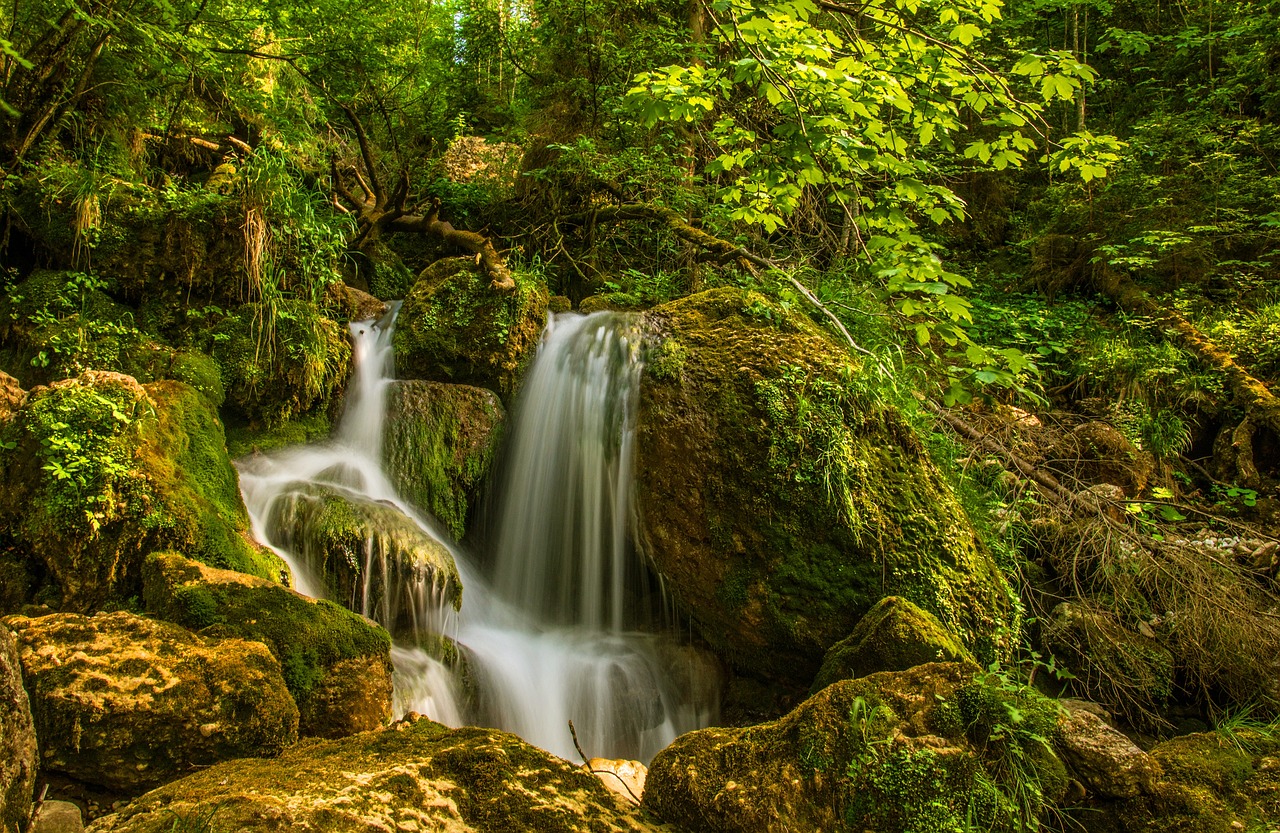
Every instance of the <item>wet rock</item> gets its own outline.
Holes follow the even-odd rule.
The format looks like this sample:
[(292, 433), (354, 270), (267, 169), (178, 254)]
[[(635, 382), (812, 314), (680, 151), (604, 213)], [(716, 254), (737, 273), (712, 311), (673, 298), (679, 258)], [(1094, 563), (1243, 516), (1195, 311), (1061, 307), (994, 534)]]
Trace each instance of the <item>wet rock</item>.
[(191, 386), (173, 380), (141, 385), (129, 375), (92, 371), (33, 390), (8, 431), (15, 448), (0, 451), (0, 517), (11, 519), (10, 532), (16, 545), (47, 572), (56, 585), (63, 609), (88, 612), (113, 597), (136, 595), (143, 556), (154, 549), (177, 548), (206, 563), (277, 579), (285, 567), (278, 557), (248, 539), (248, 516), (240, 500), (237, 476), (226, 454), (224, 430), (211, 403)]
[(464, 536), (468, 511), (475, 503), (501, 442), (506, 420), (504, 409), (495, 393), (481, 388), (417, 380), (393, 381), (386, 393), (387, 418), (383, 446), (383, 464), (399, 494), (443, 524), (457, 540)]
[(390, 719), (392, 687), (389, 637), (383, 629), (332, 602), (314, 600), (285, 587), (243, 574), (210, 568), (174, 553), (159, 553), (146, 559), (143, 599), (148, 610), (159, 617), (207, 635), (232, 636), (264, 643), (281, 663), (284, 680), (300, 711), (300, 733), (306, 736), (338, 737), (378, 728)]
[(84, 829), (84, 824), (80, 808), (72, 802), (56, 800), (47, 800), (42, 802), (35, 817), (31, 833), (81, 833)]
[(298, 712), (281, 675), (281, 666), (263, 644), (236, 639), (205, 639), (175, 625), (119, 612), (88, 617), (75, 614), (56, 614), (38, 618), (10, 617), (6, 621), (16, 635), (40, 745), (41, 767), (88, 783), (128, 793), (139, 793), (196, 768), (229, 758), (277, 753), (297, 739)]
[[(1056, 724), (1057, 706), (1031, 690), (1000, 686), (961, 664), (930, 664), (899, 672), (881, 673), (829, 685), (779, 720), (743, 729), (709, 728), (681, 735), (650, 763), (642, 804), (665, 821), (693, 830), (739, 831), (755, 833), (809, 830), (896, 833), (911, 830), (1017, 830), (1023, 820), (1013, 794), (1030, 783), (1046, 797), (1044, 812), (1067, 788), (1066, 770), (1043, 740)], [(1002, 768), (1002, 754), (1017, 754), (1022, 764), (1018, 784)], [(1008, 728), (1008, 708), (1017, 709), (1024, 720), (1012, 734), (996, 735)]]
[(548, 288), (530, 274), (515, 272), (516, 291), (504, 294), (491, 289), (489, 278), (480, 272), (473, 257), (439, 259), (418, 276), (401, 309), (394, 335), (397, 372), (403, 377), (475, 385), (495, 390), (507, 400), (514, 395), (521, 375), (531, 361), (546, 318)]
[(1108, 483), (1120, 487), (1128, 497), (1136, 496), (1144, 489), (1154, 469), (1154, 462), (1151, 455), (1136, 448), (1119, 430), (1103, 422), (1089, 422), (1075, 428), (1048, 450), (1046, 466), (1068, 481), (1086, 486)]
[(364, 290), (344, 284), (339, 284), (332, 288), (334, 299), (343, 319), (350, 321), (363, 321), (380, 319), (389, 309), (389, 304)]
[(648, 767), (636, 760), (593, 758), (588, 761), (586, 768), (602, 782), (605, 786), (624, 800), (639, 806), (643, 794)]
[(416, 524), (394, 505), (367, 500), (335, 487), (299, 483), (297, 488), (279, 497), (271, 506), (266, 523), (270, 540), (288, 549), (305, 562), (311, 575), (321, 578), (330, 596), (384, 624), (394, 633), (411, 633), (417, 628), (416, 616), (449, 604), (460, 607), (462, 586), (453, 557), (447, 547)]
[(1012, 617), (1006, 583), (913, 430), (892, 410), (869, 401), (858, 392), (858, 370), (848, 353), (804, 315), (784, 309), (760, 294), (725, 288), (701, 293), (655, 308), (646, 319), (662, 336), (649, 358), (642, 384), (635, 452), (636, 492), (641, 522), (639, 542), (713, 650), (742, 669), (808, 686), (829, 647), (850, 633), (860, 618), (887, 594), (904, 597), (931, 613), (986, 662), (1000, 652), (991, 635), (1001, 633)]
[(27, 693), (24, 687), (17, 642), (9, 629), (0, 624), (0, 831), (7, 833), (23, 830), (30, 814), (37, 767), (37, 750), (35, 730)]
[(840, 679), (855, 678), (882, 671), (900, 671), (931, 662), (961, 662), (976, 665), (971, 653), (932, 615), (906, 600), (896, 597), (888, 597), (880, 602), (860, 621), (851, 634), (828, 650), (811, 690), (815, 692)]
[(586, 771), (535, 748), (506, 732), (476, 728), (450, 729), (422, 718), (342, 740), (298, 744), (275, 760), (243, 760), (224, 763), (147, 794), (115, 814), (99, 819), (88, 829), (93, 833), (159, 833), (170, 830), (175, 818), (202, 818), (214, 811), (217, 829), (244, 831), (313, 830), (356, 833), (373, 830), (484, 832), (509, 831), (635, 833), (659, 829)]
[(1064, 711), (1058, 727), (1058, 744), (1065, 762), (1071, 771), (1091, 793), (1110, 798), (1131, 798), (1143, 793), (1150, 793), (1162, 773), (1159, 764), (1124, 735), (1104, 722), (1102, 718), (1087, 707), (1072, 702), (1064, 703)]

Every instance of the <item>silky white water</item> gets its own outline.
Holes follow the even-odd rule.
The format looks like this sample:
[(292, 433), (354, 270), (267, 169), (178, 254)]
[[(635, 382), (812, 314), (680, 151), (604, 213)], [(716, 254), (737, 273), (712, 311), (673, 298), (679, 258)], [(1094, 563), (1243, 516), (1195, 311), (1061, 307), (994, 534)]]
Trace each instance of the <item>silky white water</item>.
[[(610, 313), (553, 315), (516, 407), (488, 536), (493, 551), (473, 557), (448, 539), (435, 522), (400, 499), (381, 465), (381, 447), (386, 417), (385, 394), (393, 376), (391, 340), (395, 308), (382, 321), (351, 324), (354, 369), (342, 417), (329, 441), (239, 460), (241, 486), (256, 536), (289, 563), (298, 590), (316, 597), (324, 592), (305, 539), (272, 533), (270, 519), (283, 501), (311, 499), (307, 490), (321, 487), (354, 499), (394, 506), (453, 553), (464, 590), (462, 610), (455, 613), (425, 576), (392, 574), (372, 533), (363, 560), (364, 592), (340, 601), (392, 628), (401, 608), (412, 608), (413, 633), (393, 646), (396, 712), (416, 711), (448, 725), (490, 725), (518, 733), (532, 743), (567, 758), (577, 758), (568, 726), (571, 720), (588, 755), (648, 760), (678, 734), (706, 725), (714, 718), (719, 697), (714, 680), (694, 653), (665, 636), (638, 631), (656, 618), (646, 607), (645, 571), (630, 545), (632, 425), (641, 370), (640, 339), (630, 318)], [(462, 662), (448, 665), (417, 645), (439, 644), (441, 636), (455, 641)]]

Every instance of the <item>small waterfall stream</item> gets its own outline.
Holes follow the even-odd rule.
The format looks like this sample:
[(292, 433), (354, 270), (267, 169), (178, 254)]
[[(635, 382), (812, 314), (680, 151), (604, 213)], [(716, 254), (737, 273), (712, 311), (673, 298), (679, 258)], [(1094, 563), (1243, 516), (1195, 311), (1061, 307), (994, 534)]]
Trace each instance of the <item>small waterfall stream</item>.
[[(344, 412), (329, 441), (240, 460), (241, 486), (256, 537), (286, 559), (300, 591), (316, 597), (326, 593), (305, 535), (281, 535), (272, 515), (316, 498), (316, 490), (397, 510), (452, 553), (464, 589), (462, 610), (456, 612), (424, 574), (390, 574), (377, 533), (370, 534), (360, 555), (362, 590), (343, 602), (403, 635), (398, 608), (413, 608), (411, 635), (393, 644), (396, 712), (416, 711), (448, 725), (489, 725), (516, 732), (532, 743), (568, 759), (577, 758), (567, 724), (572, 720), (584, 749), (591, 755), (648, 760), (678, 734), (711, 723), (719, 701), (714, 680), (694, 654), (666, 635), (640, 631), (658, 618), (646, 605), (645, 571), (630, 545), (630, 464), (635, 404), (641, 372), (640, 337), (631, 318), (611, 313), (552, 315), (516, 408), (489, 538), (494, 544), (488, 558), (474, 558), (398, 495), (380, 464), (387, 389), (393, 377), (391, 336), (398, 305), (381, 320), (351, 324), (355, 363)], [(439, 645), (456, 644), (456, 660), (442, 663)]]

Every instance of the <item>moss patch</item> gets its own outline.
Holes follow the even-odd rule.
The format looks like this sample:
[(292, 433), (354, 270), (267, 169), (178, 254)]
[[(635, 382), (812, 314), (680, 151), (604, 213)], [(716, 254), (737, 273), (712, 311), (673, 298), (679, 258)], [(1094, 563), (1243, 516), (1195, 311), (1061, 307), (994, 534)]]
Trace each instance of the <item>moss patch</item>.
[(508, 400), (514, 394), (522, 373), (531, 361), (545, 320), (549, 295), (546, 286), (532, 275), (515, 271), (516, 291), (502, 294), (490, 288), (488, 278), (477, 272), (473, 258), (454, 258), (437, 261), (421, 273), (404, 301), (394, 335), (397, 372), (405, 377), (476, 385), (496, 391)]
[(636, 455), (637, 490), (651, 558), (710, 643), (733, 663), (752, 671), (809, 683), (825, 652), (886, 594), (905, 598), (934, 616), (989, 662), (1014, 617), (1006, 583), (917, 437), (895, 411), (864, 402), (858, 393), (856, 364), (810, 320), (758, 294), (725, 288), (702, 293), (656, 308), (648, 319), (664, 338), (642, 384)]
[(505, 415), (500, 401), (492, 392), (468, 386), (415, 381), (395, 382), (387, 394), (387, 425), (383, 447), (383, 462), (400, 495), (438, 520), (459, 540), (464, 536), (468, 511), (475, 500), (497, 452), (502, 437)]

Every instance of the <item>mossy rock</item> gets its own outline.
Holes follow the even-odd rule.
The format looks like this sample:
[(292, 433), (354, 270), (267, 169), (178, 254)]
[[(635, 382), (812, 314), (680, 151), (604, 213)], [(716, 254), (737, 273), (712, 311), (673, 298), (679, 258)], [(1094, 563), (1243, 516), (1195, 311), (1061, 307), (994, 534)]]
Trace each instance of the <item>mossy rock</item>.
[(401, 256), (381, 239), (376, 239), (364, 246), (362, 250), (350, 253), (354, 266), (353, 284), (381, 300), (404, 299), (413, 285), (416, 276), (405, 264)]
[(240, 500), (237, 475), (227, 456), (223, 429), (212, 404), (192, 387), (173, 380), (144, 385), (122, 374), (93, 371), (34, 390), (3, 434), (13, 448), (1, 451), (0, 516), (11, 519), (11, 546), (43, 566), (61, 591), (61, 608), (82, 612), (137, 593), (143, 556), (156, 549), (179, 548), (206, 563), (278, 580), (286, 569), (281, 559), (249, 539), (247, 514)]
[(219, 367), (228, 402), (237, 415), (254, 424), (276, 425), (300, 415), (326, 409), (339, 394), (349, 372), (352, 354), (347, 329), (322, 315), (318, 307), (304, 300), (281, 300), (274, 311), (259, 304), (244, 304), (218, 323), (212, 332), (212, 355)]
[(808, 318), (758, 294), (723, 287), (656, 307), (646, 318), (662, 336), (643, 377), (637, 428), (635, 469), (642, 542), (652, 562), (708, 642), (737, 667), (808, 686), (827, 649), (844, 636), (885, 595), (898, 595), (934, 615), (985, 663), (995, 658), (1015, 620), (1008, 585), (913, 430), (897, 412), (858, 392), (859, 370), (847, 352)]
[(332, 602), (314, 600), (282, 586), (240, 573), (210, 568), (175, 553), (156, 553), (146, 560), (142, 598), (149, 613), (207, 635), (232, 636), (265, 643), (281, 664), (285, 682), (301, 713), (300, 732), (308, 736), (337, 737), (382, 726), (390, 716), (391, 694), (390, 638), (382, 628)]
[(592, 774), (536, 748), (509, 733), (479, 728), (450, 729), (422, 718), (338, 741), (303, 742), (274, 760), (244, 760), (225, 763), (145, 795), (114, 814), (95, 821), (89, 833), (168, 833), (177, 819), (212, 819), (216, 829), (241, 831), (322, 830), (332, 833), (363, 833), (374, 830), (430, 830), (483, 833), (580, 833), (640, 833), (664, 829), (649, 821), (643, 812), (615, 796)]
[(392, 382), (386, 393), (386, 427), (383, 443), (383, 465), (400, 495), (437, 520), (459, 541), (465, 534), (467, 518), (495, 458), (503, 433), (506, 416), (500, 400), (493, 392), (476, 387), (412, 380)]
[(12, 632), (0, 623), (0, 832), (25, 831), (31, 811), (38, 764), (36, 735), (28, 697), (24, 685), (17, 643)]
[(850, 635), (829, 649), (811, 689), (813, 693), (841, 679), (855, 678), (882, 671), (898, 671), (933, 662), (960, 662), (977, 666), (972, 654), (931, 614), (909, 601), (896, 597), (887, 597), (877, 604), (858, 624)]
[(56, 614), (38, 618), (12, 617), (4, 620), (15, 633), (40, 745), (42, 769), (105, 788), (135, 794), (171, 780), (191, 770), (231, 758), (276, 754), (297, 740), (298, 711), (285, 686), (280, 664), (262, 644), (243, 640), (203, 638), (173, 624), (153, 621), (124, 611), (90, 617), (74, 614)]
[(397, 371), (402, 377), (474, 385), (495, 390), (508, 402), (514, 394), (524, 370), (532, 360), (546, 317), (549, 290), (537, 277), (521, 271), (513, 272), (517, 288), (508, 294), (492, 290), (489, 278), (480, 272), (473, 258), (450, 258), (436, 261), (419, 275), (401, 308), (393, 338)]
[(647, 303), (635, 295), (624, 292), (609, 292), (586, 297), (580, 302), (578, 311), (584, 314), (600, 311), (607, 311), (630, 312), (641, 310), (653, 305)]
[(252, 425), (242, 422), (227, 424), (226, 429), (228, 452), (233, 459), (295, 445), (303, 445), (323, 441), (329, 437), (332, 427), (332, 420), (327, 412), (321, 411), (316, 413), (304, 414), (270, 425), (260, 423)]
[[(779, 720), (747, 728), (709, 728), (681, 735), (651, 762), (642, 804), (664, 820), (693, 830), (776, 832), (801, 830), (904, 832), (965, 829), (967, 819), (978, 829), (1000, 831), (1021, 830), (1022, 819), (1014, 798), (1018, 790), (1034, 789), (1037, 800), (1029, 811), (1046, 817), (1067, 782), (1064, 768), (1047, 743), (1033, 734), (1055, 724), (1056, 704), (1032, 691), (1005, 685), (962, 664), (927, 664), (905, 671), (881, 673), (829, 685)], [(1007, 707), (1021, 708), (1027, 727), (1011, 727)], [(993, 728), (1000, 720), (1009, 733), (995, 742)], [(1008, 764), (1018, 761), (1016, 773)]]
[[(332, 487), (301, 483), (272, 502), (265, 523), (269, 540), (291, 552), (305, 563), (308, 573), (319, 578), (330, 597), (385, 624), (394, 634), (413, 633), (423, 624), (414, 618), (432, 612), (422, 610), (424, 604), (436, 609), (450, 604), (456, 609), (461, 606), (462, 586), (454, 559), (448, 548), (393, 505), (372, 501)], [(365, 598), (371, 600), (372, 608), (363, 610)]]

